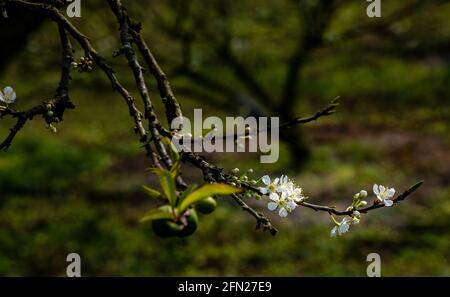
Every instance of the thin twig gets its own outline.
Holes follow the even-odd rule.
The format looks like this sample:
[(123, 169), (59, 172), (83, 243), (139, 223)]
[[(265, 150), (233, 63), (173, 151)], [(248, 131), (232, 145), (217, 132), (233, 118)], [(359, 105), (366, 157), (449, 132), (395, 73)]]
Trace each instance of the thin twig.
[(279, 126), (280, 130), (282, 128), (289, 128), (297, 124), (303, 124), (311, 122), (316, 120), (322, 117), (334, 114), (336, 111), (336, 107), (340, 106), (338, 101), (339, 97), (336, 97), (334, 100), (323, 109), (317, 112), (313, 115), (308, 117), (302, 118), (297, 118), (293, 120), (284, 123)]

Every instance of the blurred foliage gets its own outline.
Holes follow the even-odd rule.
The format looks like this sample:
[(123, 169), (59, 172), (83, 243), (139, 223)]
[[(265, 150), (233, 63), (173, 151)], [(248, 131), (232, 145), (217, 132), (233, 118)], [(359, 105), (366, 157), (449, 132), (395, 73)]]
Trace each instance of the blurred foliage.
[[(286, 275), (365, 276), (367, 254), (373, 252), (381, 254), (383, 276), (424, 275), (450, 275), (450, 194), (449, 53), (440, 47), (450, 40), (450, 5), (441, 1), (427, 1), (407, 18), (394, 22), (388, 29), (362, 33), (351, 39), (342, 38), (343, 32), (370, 23), (383, 23), (383, 19), (371, 20), (365, 17), (365, 1), (343, 1), (325, 34), (326, 44), (309, 55), (301, 76), (301, 92), (295, 108), (299, 115), (308, 115), (339, 94), (342, 104), (337, 114), (306, 127), (306, 138), (312, 149), (312, 157), (302, 172), (287, 168), (290, 163), (287, 144), (282, 144), (280, 161), (275, 164), (259, 164), (256, 154), (220, 154), (209, 157), (225, 168), (255, 169), (255, 175), (290, 173), (312, 200), (342, 207), (362, 188), (369, 190), (374, 182), (394, 186), (398, 192), (420, 179), (425, 179), (425, 186), (399, 207), (371, 213), (342, 238), (332, 239), (328, 235), (332, 225), (327, 215), (302, 208), (283, 221), (274, 214), (268, 214), (280, 231), (276, 237), (253, 229), (255, 221), (227, 198), (219, 199), (219, 208), (209, 217), (200, 216), (200, 225), (195, 235), (186, 239), (160, 239), (151, 233), (150, 226), (137, 223), (146, 210), (157, 206), (141, 192), (141, 184), (156, 186), (158, 182), (145, 171), (148, 165), (132, 130), (132, 123), (125, 105), (100, 72), (85, 74), (73, 73), (71, 97), (78, 108), (67, 113), (56, 134), (51, 134), (38, 119), (27, 125), (8, 152), (0, 154), (0, 275), (65, 275), (67, 253), (78, 252), (82, 257), (82, 275)], [(275, 96), (282, 85), (286, 62), (294, 47), (300, 27), (295, 9), (299, 1), (232, 1), (233, 48), (260, 81)], [(224, 94), (214, 92), (177, 74), (182, 59), (180, 43), (168, 34), (162, 25), (176, 23), (176, 1), (123, 1), (131, 8), (129, 13), (144, 21), (144, 33), (161, 65), (167, 72), (187, 116), (192, 115), (193, 108), (203, 107), (206, 115), (217, 114), (221, 116), (243, 113), (236, 103), (232, 109), (223, 109), (220, 104), (231, 100)], [(59, 77), (59, 47), (54, 23), (45, 23), (30, 38), (25, 48), (1, 74), (1, 85), (12, 85), (18, 94), (17, 109), (24, 109), (52, 96)], [(104, 4), (83, 1), (83, 18), (71, 20), (89, 36), (101, 53), (108, 58), (118, 47), (116, 22)], [(206, 35), (200, 35), (192, 47), (193, 66), (246, 94), (246, 89), (217, 56)], [(209, 1), (194, 1), (192, 10), (203, 18), (204, 26), (213, 33), (220, 29), (220, 19), (214, 14)], [(124, 58), (111, 59), (120, 79), (137, 94)], [(387, 15), (408, 1), (383, 1), (383, 12)], [(184, 174), (189, 182), (202, 183), (200, 172), (189, 167)], [(150, 88), (157, 110), (162, 110), (153, 81)], [(2, 118), (0, 132), (4, 136), (12, 122)], [(265, 202), (249, 201), (253, 206), (267, 213)], [(199, 29), (187, 18), (182, 28)]]

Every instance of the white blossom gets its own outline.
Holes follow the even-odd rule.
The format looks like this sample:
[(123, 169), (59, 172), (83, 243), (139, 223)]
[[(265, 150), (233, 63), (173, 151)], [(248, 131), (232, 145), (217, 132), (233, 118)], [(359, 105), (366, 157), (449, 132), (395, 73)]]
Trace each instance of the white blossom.
[(282, 175), (280, 178), (279, 186), (278, 187), (278, 191), (283, 193), (290, 194), (293, 190), (294, 192), (295, 187), (294, 183), (291, 181), (289, 179), (286, 175)]
[(3, 92), (0, 91), (0, 101), (5, 103), (8, 104), (14, 103), (16, 99), (16, 94), (12, 87), (8, 86), (4, 88)]
[(385, 206), (389, 207), (393, 205), (393, 203), (392, 199), (395, 194), (395, 189), (393, 188), (383, 187), (385, 186), (374, 184), (373, 189), (373, 191), (379, 201), (384, 203)]
[(267, 175), (264, 175), (261, 179), (265, 186), (263, 187), (259, 187), (259, 191), (264, 195), (268, 195), (271, 201), (268, 204), (268, 209), (272, 211), (278, 209), (279, 214), (281, 217), (285, 217), (297, 207), (298, 203), (302, 202), (305, 198), (302, 188), (296, 186), (286, 175), (282, 175), (282, 176), (273, 180)]
[(271, 196), (270, 198), (272, 201), (268, 203), (268, 209), (271, 211), (275, 211), (278, 207), (278, 212), (280, 217), (285, 217), (287, 216), (289, 212), (293, 211), (297, 206), (297, 205), (294, 201), (287, 199), (286, 194), (282, 193), (281, 197), (277, 196)]
[(285, 195), (289, 196), (287, 197), (297, 203), (304, 201), (305, 197), (303, 194), (303, 192), (302, 188), (294, 188), (294, 189), (290, 191)]
[(348, 232), (351, 222), (351, 220), (349, 218), (345, 217), (341, 222), (339, 227), (338, 230), (339, 235), (341, 235), (347, 232)]
[(267, 186), (265, 187), (260, 187), (259, 190), (263, 195), (269, 195), (269, 198), (273, 200), (275, 199), (273, 198), (279, 198), (278, 190), (279, 184), (279, 178), (276, 178), (272, 181), (270, 177), (267, 175), (266, 175), (262, 177), (262, 182)]
[(332, 237), (336, 237), (338, 235), (340, 236), (345, 233), (348, 232), (351, 222), (351, 219), (347, 217), (344, 217), (341, 222), (336, 222), (336, 224), (332, 229), (330, 233), (331, 238)]

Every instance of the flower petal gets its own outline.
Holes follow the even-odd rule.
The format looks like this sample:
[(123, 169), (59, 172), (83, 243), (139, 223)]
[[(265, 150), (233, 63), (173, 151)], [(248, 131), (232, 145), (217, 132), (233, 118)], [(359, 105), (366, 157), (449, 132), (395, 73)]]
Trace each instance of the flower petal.
[(348, 232), (349, 228), (350, 225), (348, 223), (344, 222), (339, 226), (339, 234), (342, 234)]
[(269, 198), (274, 201), (279, 201), (279, 197), (277, 193), (270, 193)]
[(295, 209), (297, 206), (297, 204), (293, 201), (289, 201), (287, 205), (288, 207), (291, 211)]
[(10, 94), (9, 98), (10, 96), (9, 100), (10, 98), (11, 103), (13, 103), (16, 99), (16, 93), (14, 91)]
[(288, 211), (284, 208), (280, 208), (279, 212), (279, 216), (282, 217), (286, 217), (288, 215)]
[(264, 175), (262, 178), (262, 180), (265, 185), (269, 185), (271, 181), (270, 177), (268, 175)]
[(387, 207), (389, 207), (393, 205), (393, 201), (389, 199), (385, 199), (384, 201), (384, 205)]
[(374, 194), (378, 195), (379, 193), (379, 189), (377, 184), (374, 184), (373, 189)]
[(395, 194), (395, 189), (394, 188), (390, 188), (390, 190), (389, 188), (387, 192), (389, 196), (389, 197), (393, 197)]
[(265, 194), (267, 194), (268, 190), (267, 188), (260, 187), (258, 188), (260, 192), (264, 195)]
[(331, 238), (332, 237), (336, 237), (337, 235), (337, 230), (338, 230), (337, 226), (334, 226), (334, 229), (333, 227), (330, 233)]
[(268, 204), (268, 208), (270, 211), (274, 211), (277, 207), (278, 206), (277, 203), (273, 202), (269, 202)]

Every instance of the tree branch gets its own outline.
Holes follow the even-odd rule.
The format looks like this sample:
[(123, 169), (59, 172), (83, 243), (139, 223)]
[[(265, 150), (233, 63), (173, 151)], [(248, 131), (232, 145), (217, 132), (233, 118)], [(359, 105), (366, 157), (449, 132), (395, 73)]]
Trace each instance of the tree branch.
[(5, 3), (7, 7), (14, 7), (22, 9), (30, 10), (41, 13), (60, 25), (71, 35), (104, 72), (112, 84), (113, 90), (118, 91), (128, 105), (130, 114), (134, 121), (135, 125), (135, 131), (140, 137), (140, 141), (145, 148), (148, 156), (152, 156), (152, 150), (147, 138), (147, 133), (142, 123), (143, 115), (136, 106), (134, 98), (122, 84), (118, 80), (113, 69), (108, 64), (104, 58), (100, 56), (91, 44), (88, 38), (84, 35), (73, 25), (65, 17), (59, 10), (52, 6), (40, 3), (33, 3), (21, 0), (9, 0)]
[[(58, 24), (62, 49), (63, 62), (61, 68), (61, 78), (54, 98), (24, 112), (14, 110), (8, 107), (0, 107), (0, 117), (9, 116), (17, 119), (16, 124), (10, 129), (10, 133), (0, 145), (0, 149), (7, 149), (16, 135), (24, 126), (27, 121), (38, 115), (42, 115), (48, 124), (62, 120), (65, 109), (75, 108), (69, 99), (70, 67), (73, 51), (67, 33), (71, 35), (85, 51), (86, 58), (93, 59), (98, 67), (104, 72), (109, 79), (114, 90), (118, 91), (128, 105), (130, 115), (133, 119), (135, 124), (135, 130), (147, 152), (148, 157), (153, 160), (155, 166), (160, 167), (160, 158), (166, 167), (171, 168), (172, 162), (159, 136), (171, 137), (173, 131), (166, 130), (160, 123), (154, 110), (144, 76), (144, 68), (140, 65), (131, 43), (135, 42), (139, 50), (158, 84), (159, 92), (165, 106), (166, 116), (169, 123), (174, 119), (182, 115), (180, 106), (173, 93), (166, 76), (156, 61), (148, 46), (140, 35), (140, 25), (132, 22), (120, 0), (107, 0), (120, 25), (121, 53), (125, 55), (135, 78), (136, 84), (145, 107), (145, 117), (148, 121), (151, 138), (149, 139), (143, 124), (144, 117), (135, 104), (135, 99), (123, 85), (118, 80), (114, 71), (106, 61), (93, 47), (88, 38), (72, 25), (58, 9), (48, 4), (29, 2), (22, 0), (4, 0), (5, 6), (29, 10), (40, 13)], [(202, 156), (192, 153), (181, 153), (182, 160), (189, 163), (202, 170), (204, 180), (208, 182), (234, 183), (238, 186), (259, 195), (263, 194), (258, 189), (247, 183), (239, 180), (236, 176), (225, 173), (223, 169), (207, 162)], [(254, 78), (238, 60), (233, 56), (229, 43), (229, 39), (225, 36), (226, 42), (221, 49), (233, 68), (246, 83), (248, 88), (263, 98), (270, 99), (268, 94), (260, 93), (259, 89), (264, 92)], [(242, 208), (256, 219), (256, 229), (262, 228), (275, 235), (278, 231), (265, 216), (252, 208), (242, 200), (240, 195), (234, 194), (233, 198)], [(281, 124), (279, 128), (288, 128), (296, 124), (304, 124), (334, 113), (338, 104), (335, 99), (326, 107), (310, 117), (300, 118)], [(302, 201), (297, 205), (341, 216), (352, 215), (354, 210), (350, 209), (343, 211), (338, 210), (334, 207), (318, 205)], [(393, 199), (394, 205), (408, 197), (424, 183), (419, 182)], [(375, 200), (372, 205), (359, 209), (358, 212), (365, 213), (385, 206)], [(327, 20), (319, 23), (319, 28), (326, 26)], [(152, 151), (151, 142), (156, 146), (156, 151)], [(333, 3), (333, 0), (325, 0), (325, 3)], [(226, 8), (222, 12), (226, 16)], [(183, 182), (180, 178), (179, 185)]]
[(338, 101), (339, 97), (337, 97), (329, 104), (323, 109), (317, 112), (313, 115), (308, 117), (301, 118), (297, 118), (293, 120), (284, 123), (279, 126), (280, 129), (285, 128), (289, 128), (297, 124), (303, 124), (311, 122), (316, 120), (322, 117), (334, 114), (336, 111), (336, 107), (340, 105), (339, 104)]
[(161, 68), (154, 57), (147, 44), (139, 32), (130, 28), (130, 32), (137, 46), (145, 61), (149, 68), (150, 73), (153, 75), (157, 83), (160, 94), (161, 97), (165, 106), (167, 120), (169, 125), (176, 118), (180, 118), (183, 116), (180, 105), (175, 96), (166, 75)]
[[(66, 32), (62, 26), (58, 26), (61, 45), (62, 54), (61, 75), (59, 84), (54, 98), (23, 112), (6, 107), (0, 106), (0, 118), (8, 115), (18, 119), (16, 123), (10, 130), (8, 135), (0, 145), (0, 150), (7, 150), (12, 144), (12, 142), (17, 134), (25, 125), (28, 120), (32, 120), (36, 115), (42, 115), (48, 124), (56, 122), (62, 121), (64, 113), (66, 109), (74, 109), (75, 107), (68, 96), (69, 84), (71, 80), (70, 71), (70, 67), (73, 57), (72, 58), (73, 50), (71, 44), (67, 36)], [(48, 116), (49, 111), (53, 112), (53, 116)]]
[[(219, 182), (228, 183), (234, 182), (233, 176), (225, 173), (224, 172), (223, 168), (218, 167), (207, 162), (203, 157), (193, 153), (183, 153), (182, 156), (183, 160), (190, 163), (196, 167), (202, 170), (203, 176), (205, 181), (210, 182)], [(269, 219), (262, 214), (258, 212), (245, 203), (238, 195), (232, 195), (233, 199), (247, 212), (255, 218), (257, 222), (256, 229), (260, 229), (262, 227), (264, 231), (268, 230), (272, 235), (276, 235), (278, 231), (271, 223)]]

